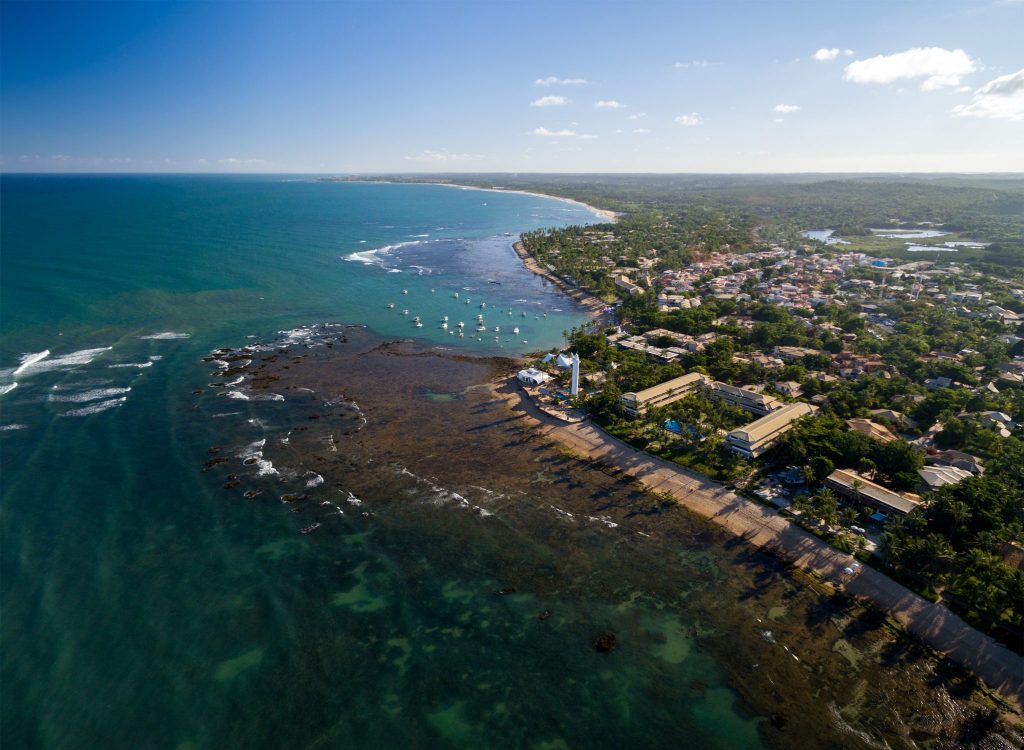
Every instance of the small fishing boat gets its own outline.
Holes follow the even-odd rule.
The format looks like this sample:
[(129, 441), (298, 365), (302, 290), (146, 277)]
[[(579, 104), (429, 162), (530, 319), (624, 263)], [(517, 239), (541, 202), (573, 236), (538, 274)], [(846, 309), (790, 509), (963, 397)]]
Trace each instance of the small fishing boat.
[(387, 305), (387, 309), (394, 309), (395, 307), (395, 303), (390, 303)]
[(464, 322), (460, 321), (459, 323), (458, 321), (457, 327), (460, 329), (464, 328), (465, 325)]
[(483, 301), (480, 305), (480, 309), (485, 309), (486, 307), (486, 303), (484, 302)]
[(514, 327), (513, 330), (513, 334), (519, 334), (520, 330), (518, 327)]
[(409, 310), (404, 308), (402, 313), (403, 315), (407, 315), (409, 314)]
[(419, 321), (414, 322), (414, 326), (418, 328), (423, 327), (423, 323)]
[(408, 294), (408, 290), (407, 289), (403, 289), (402, 292), (403, 295), (407, 295)]
[(443, 322), (440, 324), (440, 328), (443, 329), (447, 329), (448, 327), (448, 326), (447, 322)]
[(449, 319), (450, 318), (446, 315), (445, 315), (442, 317), (442, 321), (447, 322)]
[(493, 330), (494, 330), (495, 333), (500, 333), (500, 326), (495, 326)]
[(460, 295), (459, 292), (455, 292), (453, 295), (454, 298), (459, 298)]

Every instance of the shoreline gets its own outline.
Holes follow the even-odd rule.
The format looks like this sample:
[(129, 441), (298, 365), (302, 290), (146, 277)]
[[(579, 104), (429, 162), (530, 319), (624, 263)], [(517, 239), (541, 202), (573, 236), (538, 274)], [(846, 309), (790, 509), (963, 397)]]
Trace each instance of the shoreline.
[(325, 179), (326, 182), (375, 183), (388, 184), (409, 184), (432, 185), (467, 190), (523, 195), (554, 200), (578, 206), (591, 212), (608, 223), (616, 223), (620, 214), (609, 209), (601, 209), (578, 200), (539, 192), (515, 189), (508, 189), (497, 187), (490, 188), (473, 185), (467, 185), (454, 182), (446, 182), (423, 180), (398, 181), (381, 179)]
[(934, 651), (969, 670), (1016, 712), (1024, 711), (1024, 658), (967, 624), (961, 618), (943, 605), (927, 601), (876, 569), (864, 566), (851, 576), (843, 572), (857, 559), (836, 549), (769, 509), (739, 496), (705, 476), (647, 454), (620, 441), (589, 422), (565, 423), (543, 412), (527, 398), (512, 376), (489, 384), (491, 393), (539, 436), (561, 447), (579, 460), (604, 465), (637, 482), (648, 492), (670, 497), (676, 504), (710, 521), (752, 545), (773, 554), (795, 568), (816, 577), (855, 599), (866, 601)]
[(520, 239), (512, 243), (512, 248), (521, 261), (524, 268), (531, 272), (552, 283), (567, 296), (583, 308), (594, 318), (600, 318), (609, 304), (594, 295), (571, 284), (553, 272), (541, 267), (538, 261), (528, 252)]

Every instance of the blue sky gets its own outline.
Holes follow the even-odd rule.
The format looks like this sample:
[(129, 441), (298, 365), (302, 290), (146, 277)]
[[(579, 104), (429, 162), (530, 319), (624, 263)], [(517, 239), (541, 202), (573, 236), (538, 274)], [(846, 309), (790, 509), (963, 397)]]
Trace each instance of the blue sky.
[(850, 171), (1024, 171), (1024, 2), (1016, 0), (897, 2), (430, 2), (366, 2), (53, 3), (3, 1), (0, 49), (0, 155), (4, 171), (350, 172), (355, 171), (558, 171), (763, 172)]

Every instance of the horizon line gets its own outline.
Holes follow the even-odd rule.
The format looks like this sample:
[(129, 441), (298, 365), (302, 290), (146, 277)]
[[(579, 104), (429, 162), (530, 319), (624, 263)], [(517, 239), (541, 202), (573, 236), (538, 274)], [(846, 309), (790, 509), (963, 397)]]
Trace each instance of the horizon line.
[(365, 176), (443, 176), (447, 177), (495, 175), (514, 176), (540, 175), (545, 176), (725, 176), (814, 176), (818, 175), (885, 176), (938, 176), (945, 175), (968, 176), (1024, 176), (1024, 171), (1013, 170), (997, 171), (790, 171), (711, 172), (707, 171), (595, 171), (591, 172), (547, 171), (418, 172), (412, 171), (189, 171), (56, 171), (6, 170), (0, 169), (0, 176), (24, 175), (29, 176), (131, 176), (157, 175), (202, 176), (261, 176), (284, 175), (360, 177)]

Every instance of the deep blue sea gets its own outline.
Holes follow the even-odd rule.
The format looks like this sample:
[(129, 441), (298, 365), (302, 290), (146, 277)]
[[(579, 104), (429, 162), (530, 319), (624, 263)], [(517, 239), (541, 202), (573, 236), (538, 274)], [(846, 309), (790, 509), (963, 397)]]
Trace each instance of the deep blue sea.
[[(0, 182), (0, 596), (0, 732), (10, 748), (716, 747), (807, 746), (808, 737), (837, 747), (893, 732), (869, 706), (896, 702), (912, 674), (879, 664), (880, 636), (867, 629), (849, 633), (850, 618), (789, 578), (780, 568), (638, 490), (544, 446), (475, 386), (488, 368), (438, 353), (510, 354), (556, 347), (564, 330), (586, 320), (570, 301), (521, 267), (510, 246), (521, 230), (598, 221), (585, 207), (545, 198), (425, 185), (330, 183), (307, 178), (148, 176), (4, 176)], [(306, 367), (306, 353), (345, 352), (308, 368), (308, 383), (258, 395), (225, 376), (258, 343), (296, 358), (284, 369)], [(595, 638), (611, 630), (619, 641), (611, 654), (594, 651)], [(411, 349), (393, 350), (385, 342), (417, 336)], [(302, 502), (280, 502), (285, 493), (309, 495)]]

